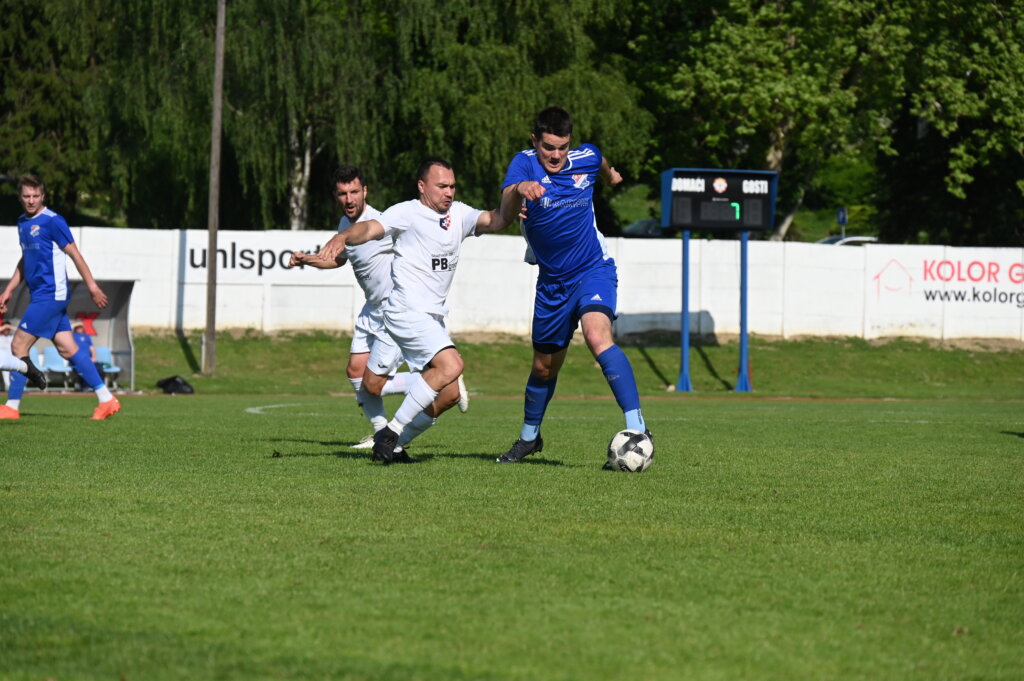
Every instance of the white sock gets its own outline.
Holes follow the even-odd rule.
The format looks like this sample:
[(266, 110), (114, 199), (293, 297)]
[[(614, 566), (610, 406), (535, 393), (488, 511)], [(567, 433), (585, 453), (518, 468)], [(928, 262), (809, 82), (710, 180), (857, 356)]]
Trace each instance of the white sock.
[(17, 411), (20, 407), (20, 399), (10, 399), (6, 401), (6, 406)]
[(27, 364), (22, 360), (15, 357), (9, 354), (0, 355), (0, 370), (13, 371), (24, 373), (28, 370)]
[(404, 446), (428, 429), (436, 423), (436, 419), (430, 416), (425, 412), (421, 412), (404, 428), (399, 439), (399, 444)]
[(403, 394), (407, 393), (409, 387), (412, 381), (414, 374), (410, 372), (402, 372), (394, 375), (386, 382), (382, 390), (382, 395)]
[(386, 414), (383, 402), (380, 396), (373, 395), (366, 391), (362, 386), (362, 378), (349, 379), (355, 391), (355, 398), (357, 403), (372, 426), (375, 432), (386, 426), (387, 422)]
[(439, 393), (429, 386), (420, 373), (411, 382), (412, 384), (407, 391), (405, 399), (388, 425), (392, 430), (400, 434), (406, 425), (412, 422), (412, 420), (434, 401)]
[(113, 395), (105, 385), (95, 389), (95, 393), (98, 399), (99, 403), (104, 403), (109, 401), (113, 399)]

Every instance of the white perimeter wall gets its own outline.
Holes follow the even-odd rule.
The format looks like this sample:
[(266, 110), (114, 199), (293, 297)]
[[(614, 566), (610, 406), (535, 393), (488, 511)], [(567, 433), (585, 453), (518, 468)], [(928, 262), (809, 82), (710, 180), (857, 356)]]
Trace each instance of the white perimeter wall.
[[(1024, 249), (973, 249), (932, 246), (870, 245), (859, 247), (753, 241), (749, 245), (749, 332), (784, 337), (809, 335), (862, 337), (997, 338), (1024, 340)], [(244, 327), (270, 331), (285, 329), (351, 330), (363, 296), (348, 267), (330, 271), (283, 268), (291, 249), (311, 249), (326, 242), (333, 232), (221, 232), (219, 238), (217, 327)], [(199, 230), (151, 230), (84, 227), (71, 230), (97, 279), (137, 280), (130, 312), (132, 327), (204, 328), (207, 232)], [(450, 301), (452, 332), (489, 331), (528, 335), (536, 269), (521, 262), (525, 243), (520, 238), (490, 235), (466, 240)], [(681, 240), (608, 239), (608, 246), (620, 269), (618, 333), (679, 329), (681, 304)], [(739, 330), (740, 242), (692, 240), (691, 245), (690, 300), (691, 332), (704, 334), (737, 334)], [(0, 227), (0, 279), (8, 279), (20, 256), (15, 227)]]

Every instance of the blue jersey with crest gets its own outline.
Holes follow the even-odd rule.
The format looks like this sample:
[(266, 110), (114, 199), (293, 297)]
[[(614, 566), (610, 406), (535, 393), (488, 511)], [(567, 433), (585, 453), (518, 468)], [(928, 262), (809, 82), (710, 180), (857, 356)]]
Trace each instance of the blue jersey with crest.
[(67, 272), (67, 257), (63, 249), (74, 241), (68, 226), (63, 217), (48, 208), (44, 208), (30, 219), (24, 213), (19, 217), (18, 224), (19, 237), (23, 255), (23, 279), (29, 289), (32, 302), (53, 301), (67, 301), (70, 290)]
[(524, 230), (524, 234), (540, 268), (540, 279), (570, 281), (607, 260), (607, 254), (596, 226), (593, 204), (593, 193), (601, 166), (602, 156), (600, 150), (592, 144), (584, 144), (568, 152), (565, 164), (560, 172), (553, 174), (547, 173), (538, 159), (536, 150), (531, 148), (518, 153), (510, 163), (502, 188), (524, 181), (538, 181), (547, 191), (538, 201), (528, 201)]

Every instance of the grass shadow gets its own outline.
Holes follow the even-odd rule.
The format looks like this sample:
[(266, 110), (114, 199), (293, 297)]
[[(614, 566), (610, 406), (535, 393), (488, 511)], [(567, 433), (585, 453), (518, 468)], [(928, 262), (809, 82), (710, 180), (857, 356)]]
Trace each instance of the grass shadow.
[(655, 375), (662, 385), (669, 385), (675, 382), (669, 380), (658, 366), (644, 345), (638, 343), (637, 347), (638, 351), (646, 362), (649, 368)]
[(341, 459), (361, 459), (370, 460), (371, 454), (367, 452), (352, 452), (342, 451), (320, 452), (290, 452), (286, 453), (275, 449), (267, 458), (275, 459), (278, 458), (304, 458), (327, 457), (333, 457)]
[(177, 329), (175, 334), (182, 353), (192, 373), (200, 373), (200, 365), (192, 349), (191, 344), (187, 336), (182, 329)]
[(693, 348), (701, 359), (706, 369), (713, 379), (721, 384), (725, 390), (729, 391), (733, 390), (733, 386), (730, 382), (719, 375), (713, 364), (701, 345), (694, 345)]
[(1020, 438), (1024, 438), (1024, 432), (1005, 431), (1001, 431), (1001, 434), (1007, 435), (1016, 436)]

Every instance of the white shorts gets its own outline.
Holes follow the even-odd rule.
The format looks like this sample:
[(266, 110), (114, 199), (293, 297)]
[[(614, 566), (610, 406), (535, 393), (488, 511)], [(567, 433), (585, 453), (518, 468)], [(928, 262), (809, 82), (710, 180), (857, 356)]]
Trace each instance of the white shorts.
[(412, 371), (423, 371), (436, 354), (446, 348), (455, 346), (447, 332), (443, 316), (423, 312), (411, 311), (392, 312), (384, 311), (384, 320), (387, 331), (398, 345)]
[(350, 349), (351, 354), (371, 353), (367, 364), (372, 373), (379, 375), (394, 375), (404, 360), (401, 350), (385, 329), (382, 312), (379, 305), (367, 302), (363, 307), (356, 321)]

